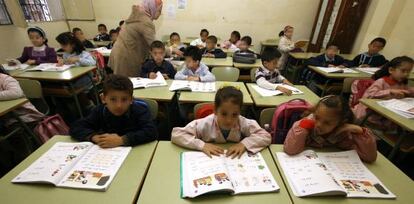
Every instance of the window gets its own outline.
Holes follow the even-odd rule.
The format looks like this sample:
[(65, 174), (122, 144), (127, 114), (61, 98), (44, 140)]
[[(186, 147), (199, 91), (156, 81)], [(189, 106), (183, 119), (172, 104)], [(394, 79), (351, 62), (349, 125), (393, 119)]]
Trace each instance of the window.
[(19, 2), (23, 11), (26, 21), (30, 22), (47, 21), (63, 20), (64, 18), (62, 6), (60, 1), (52, 0), (19, 0)]
[(0, 0), (0, 25), (8, 25), (12, 24), (12, 21), (8, 12), (6, 6), (4, 2), (4, 0)]

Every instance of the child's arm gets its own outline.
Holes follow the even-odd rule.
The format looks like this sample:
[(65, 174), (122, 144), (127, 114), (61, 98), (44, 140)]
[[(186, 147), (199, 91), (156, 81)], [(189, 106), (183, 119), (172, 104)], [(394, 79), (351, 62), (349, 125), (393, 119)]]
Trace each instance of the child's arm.
[(199, 76), (201, 82), (213, 82), (215, 81), (215, 77), (209, 70), (208, 72), (208, 67), (205, 71), (204, 75)]
[(305, 149), (307, 138), (310, 133), (310, 132), (314, 127), (315, 122), (311, 119), (305, 118), (301, 120), (296, 122), (295, 122), (291, 129), (289, 131), (284, 142), (284, 150), (287, 154), (292, 155), (293, 155), (297, 154), (301, 152)]
[(188, 76), (187, 75), (185, 72), (187, 68), (185, 67), (182, 68), (182, 69), (175, 74), (174, 79), (177, 80), (186, 80)]
[(176, 71), (171, 63), (168, 63), (167, 68), (167, 74), (170, 79), (174, 79), (175, 74), (176, 76)]
[(260, 151), (271, 144), (271, 137), (269, 133), (265, 130), (259, 126), (257, 122), (253, 120), (245, 119), (244, 125), (247, 127), (242, 128), (243, 132), (242, 135), (246, 136), (241, 142), (246, 148), (249, 152), (256, 153)]
[(83, 52), (79, 57), (79, 64), (76, 65), (80, 66), (94, 66), (96, 65), (96, 61), (89, 52)]
[(24, 49), (22, 53), (21, 57), (20, 57), (16, 59), (22, 63), (24, 63), (28, 61), (29, 59), (29, 53), (28, 55), (29, 49), (26, 47), (24, 47)]
[(152, 120), (151, 114), (148, 108), (144, 108), (146, 109), (142, 112), (141, 112), (135, 123), (137, 126), (136, 130), (127, 133), (123, 136), (124, 145), (133, 146), (150, 142), (156, 140), (158, 136), (158, 132)]
[(287, 79), (283, 79), (283, 83), (288, 85), (293, 86), (293, 84), (289, 81)]
[(265, 77), (261, 76), (257, 76), (256, 74), (256, 82), (258, 86), (266, 89), (272, 90), (276, 90), (276, 89), (278, 85), (276, 84), (274, 84), (266, 80)]
[(294, 49), (295, 48), (295, 44), (293, 43), (288, 42), (290, 41), (283, 39), (285, 38), (281, 38), (280, 43), (279, 41), (278, 49), (282, 51), (283, 52), (288, 52)]
[(0, 101), (5, 100), (11, 100), (19, 98), (24, 97), (24, 94), (17, 80), (10, 76), (6, 76), (3, 82), (0, 83), (3, 88), (3, 91), (0, 91)]
[(95, 108), (88, 116), (81, 119), (80, 119), (71, 125), (69, 132), (69, 136), (70, 135), (74, 138), (80, 141), (91, 141), (91, 140), (94, 135), (101, 134), (98, 132), (99, 120), (100, 116), (99, 115), (99, 108)]
[(364, 95), (366, 98), (383, 99), (387, 99), (392, 98), (392, 90), (394, 89), (385, 89), (383, 85), (384, 85), (385, 82), (382, 80), (377, 80), (365, 91)]
[(150, 69), (149, 67), (149, 63), (148, 61), (144, 63), (142, 67), (141, 73), (141, 77), (145, 78), (149, 78)]
[(203, 148), (205, 144), (205, 142), (199, 138), (202, 136), (197, 133), (198, 120), (194, 120), (188, 124), (184, 127), (177, 127), (173, 128), (171, 135), (171, 142), (175, 144), (186, 148), (198, 150), (202, 151)]
[(320, 60), (322, 59), (318, 56), (316, 57), (311, 57), (311, 58), (307, 60), (307, 64), (311, 66), (316, 66), (323, 67), (327, 65), (325, 63), (324, 60)]
[(217, 58), (226, 58), (227, 56), (227, 55), (224, 51), (220, 49), (216, 49), (215, 54), (214, 52), (214, 57)]

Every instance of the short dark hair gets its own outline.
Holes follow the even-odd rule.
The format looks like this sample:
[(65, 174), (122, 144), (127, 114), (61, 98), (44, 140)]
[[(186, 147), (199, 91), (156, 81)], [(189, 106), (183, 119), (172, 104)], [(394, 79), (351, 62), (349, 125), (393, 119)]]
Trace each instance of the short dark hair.
[(217, 37), (213, 35), (209, 35), (211, 36), (208, 36), (207, 40), (213, 41), (213, 43), (217, 44), (218, 39), (217, 38)]
[(232, 86), (226, 86), (217, 90), (217, 92), (215, 96), (215, 109), (218, 109), (223, 102), (229, 101), (234, 104), (239, 106), (241, 108), (243, 104), (243, 93), (238, 89)]
[(71, 53), (81, 54), (85, 49), (85, 48), (80, 40), (75, 37), (74, 36), (71, 32), (65, 32), (60, 34), (56, 37), (56, 41), (60, 44), (63, 45), (67, 45), (69, 44), (73, 46), (73, 52)]
[(204, 34), (204, 32), (208, 34), (206, 35), (209, 35), (209, 31), (207, 29), (203, 29), (200, 31), (200, 36), (201, 36), (203, 32)]
[(172, 38), (174, 36), (178, 36), (180, 39), (180, 35), (176, 32), (173, 32), (171, 33), (169, 38)]
[[(396, 68), (397, 68), (402, 65), (401, 64), (405, 62), (413, 64), (414, 62), (414, 60), (411, 58), (407, 56), (400, 56), (392, 59), (392, 60), (388, 62), (381, 68), (372, 75), (372, 78), (375, 80), (379, 79), (385, 76), (389, 76), (390, 75), (389, 70), (391, 67)], [(402, 83), (408, 84), (408, 80), (407, 80)]]
[(109, 74), (103, 84), (103, 94), (106, 95), (109, 91), (114, 90), (118, 91), (122, 91), (127, 92), (131, 97), (133, 94), (133, 85), (129, 78), (125, 76), (113, 74)]
[(334, 43), (329, 43), (327, 44), (325, 49), (329, 49), (331, 47), (337, 47), (335, 48), (339, 49), (338, 45)]
[(76, 27), (72, 29), (72, 33), (75, 34), (77, 32), (82, 31), (80, 28)]
[(165, 50), (165, 47), (164, 43), (158, 40), (154, 41), (153, 41), (150, 46), (150, 49), (153, 50), (155, 48), (159, 48)]
[(123, 20), (122, 19), (119, 23), (119, 26), (122, 26), (123, 25), (125, 21)]
[(231, 35), (235, 35), (236, 36), (239, 41), (241, 37), (241, 35), (239, 31), (238, 31), (232, 31)]
[(241, 41), (243, 41), (248, 45), (250, 46), (252, 42), (252, 38), (249, 36), (245, 36), (241, 38)]
[(100, 24), (99, 23), (98, 28), (100, 27), (104, 27), (106, 31), (107, 29), (107, 28), (105, 24)]
[(376, 37), (378, 38), (374, 38), (370, 43), (371, 44), (375, 42), (379, 42), (383, 44), (383, 46), (384, 48), (386, 44), (386, 40), (385, 39), (381, 37)]
[(199, 48), (195, 46), (190, 46), (186, 48), (184, 52), (184, 56), (186, 57), (190, 57), (195, 61), (201, 61), (202, 56), (201, 52)]
[(269, 62), (275, 59), (279, 59), (281, 57), (281, 53), (276, 49), (272, 47), (266, 47), (263, 52), (261, 56), (262, 62)]
[(115, 34), (119, 32), (115, 29), (111, 29), (109, 33), (109, 35)]

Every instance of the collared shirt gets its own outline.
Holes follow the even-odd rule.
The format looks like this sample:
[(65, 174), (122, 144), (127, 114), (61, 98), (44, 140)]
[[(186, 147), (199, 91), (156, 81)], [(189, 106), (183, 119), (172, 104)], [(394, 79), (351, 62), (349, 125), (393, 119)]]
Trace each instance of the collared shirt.
[(256, 77), (256, 83), (261, 87), (267, 89), (275, 90), (277, 88), (278, 84), (283, 83), (283, 81), (286, 79), (280, 73), (278, 69), (273, 70), (275, 71), (270, 71), (264, 67), (260, 67), (260, 68), (256, 70), (255, 79)]

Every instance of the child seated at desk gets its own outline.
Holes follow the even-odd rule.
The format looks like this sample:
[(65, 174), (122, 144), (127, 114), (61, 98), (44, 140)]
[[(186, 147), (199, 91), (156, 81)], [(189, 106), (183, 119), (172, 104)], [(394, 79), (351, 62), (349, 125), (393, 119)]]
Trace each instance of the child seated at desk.
[(179, 34), (175, 32), (174, 32), (170, 34), (169, 41), (166, 46), (168, 51), (167, 55), (170, 56), (174, 56), (174, 55), (178, 57), (183, 57), (184, 51), (186, 46), (182, 43), (181, 44), (181, 39)]
[(342, 68), (346, 67), (345, 61), (343, 57), (339, 56), (338, 53), (339, 50), (337, 45), (331, 43), (326, 46), (325, 53), (309, 59), (307, 64), (309, 65), (323, 67), (342, 67)]
[(231, 34), (230, 39), (223, 42), (221, 45), (222, 48), (231, 50), (235, 51), (238, 50), (240, 43), (241, 36), (239, 31), (233, 31)]
[[(394, 98), (399, 99), (407, 97), (414, 97), (414, 87), (408, 87), (408, 78), (413, 68), (414, 62), (412, 58), (405, 56), (396, 57), (386, 64), (371, 77), (376, 80), (363, 94), (362, 98), (385, 99), (390, 99)], [(368, 118), (368, 122), (373, 126), (379, 129), (383, 129), (385, 128), (389, 130), (395, 130), (395, 125), (388, 120), (378, 115), (374, 114)], [(358, 120), (362, 120), (366, 115), (368, 110), (367, 107), (360, 103), (354, 107), (353, 111), (355, 115)]]
[(386, 41), (384, 38), (378, 37), (374, 39), (368, 44), (368, 51), (364, 53), (362, 53), (356, 56), (353, 60), (351, 64), (351, 67), (380, 67), (384, 65), (387, 61), (385, 57), (379, 53), (385, 46), (386, 45)]
[(98, 32), (99, 32), (95, 37), (93, 40), (96, 41), (110, 41), (110, 37), (107, 32), (107, 28), (105, 24), (99, 24), (98, 27)]
[(255, 76), (257, 85), (263, 88), (273, 90), (278, 90), (288, 95), (292, 95), (292, 91), (283, 87), (278, 85), (279, 84), (283, 83), (285, 84), (292, 85), (289, 81), (282, 76), (279, 71), (277, 66), (278, 64), (278, 60), (281, 56), (280, 52), (277, 49), (269, 47), (263, 51), (262, 56), (262, 64), (263, 66), (257, 69), (256, 72)]
[(206, 29), (202, 29), (200, 32), (200, 38), (198, 38), (194, 40), (190, 43), (191, 46), (195, 46), (201, 49), (202, 47), (203, 49), (206, 45), (206, 40), (209, 35), (209, 31)]
[(287, 154), (292, 155), (298, 154), (304, 150), (306, 146), (322, 148), (325, 147), (337, 147), (341, 149), (348, 150), (355, 149), (362, 160), (366, 162), (375, 162), (377, 155), (376, 139), (369, 129), (353, 124), (354, 120), (354, 116), (348, 104), (339, 96), (330, 95), (321, 99), (315, 107), (311, 110), (308, 116), (294, 123), (292, 127), (289, 131), (284, 142), (284, 150)]
[(94, 44), (85, 38), (85, 37), (82, 30), (81, 29), (76, 27), (72, 29), (72, 33), (80, 42), (81, 40), (81, 42), (85, 48), (95, 48)]
[(164, 60), (165, 53), (166, 53), (164, 44), (160, 41), (153, 41), (150, 46), (151, 52), (151, 56), (152, 58), (148, 60), (143, 64), (141, 73), (141, 77), (153, 79), (155, 79), (157, 75), (156, 74), (158, 71), (162, 73), (165, 79), (174, 79), (176, 72), (172, 64), (168, 61)]
[(114, 45), (117, 39), (118, 35), (118, 30), (114, 29), (111, 29), (109, 33), (111, 41), (106, 47), (108, 49), (112, 49), (112, 48)]
[(178, 72), (176, 74), (174, 78), (177, 80), (202, 81), (200, 82), (214, 82), (215, 80), (215, 76), (210, 72), (208, 67), (203, 63), (201, 61), (202, 56), (200, 51), (198, 47), (193, 46), (189, 46), (185, 51), (184, 53), (185, 59), (185, 64), (183, 68)]
[[(32, 27), (28, 28), (27, 33), (30, 40), (33, 46), (24, 47), (23, 53), (22, 53), (21, 57), (20, 57), (16, 59), (22, 63), (25, 63), (29, 65), (38, 65), (42, 63), (56, 63), (57, 61), (57, 56), (55, 51), (54, 48), (49, 47), (47, 43), (48, 41), (45, 33), (40, 27), (34, 26), (36, 27)], [(13, 62), (9, 62), (9, 65), (15, 65), (15, 63)]]
[(216, 143), (237, 142), (228, 149), (226, 155), (233, 158), (240, 157), (246, 150), (253, 153), (257, 153), (266, 147), (271, 144), (271, 137), (269, 133), (260, 127), (256, 121), (248, 119), (240, 115), (240, 112), (243, 105), (243, 95), (241, 91), (231, 86), (226, 86), (218, 90), (215, 97), (215, 109), (214, 113), (206, 117), (192, 121), (184, 127), (175, 127), (172, 131), (171, 136), (172, 134), (171, 142), (180, 146), (191, 149), (202, 151), (211, 158), (212, 154), (217, 156), (224, 153), (224, 149), (212, 143)]
[(260, 56), (253, 51), (252, 51), (248, 48), (251, 46), (252, 42), (252, 38), (249, 36), (245, 36), (241, 38), (240, 43), (238, 48), (240, 49), (238, 50), (233, 54), (243, 53), (247, 53), (254, 54), (256, 58), (260, 58)]
[(134, 101), (133, 96), (133, 86), (131, 81), (126, 77), (118, 75), (109, 75), (103, 85), (103, 95), (100, 96), (104, 104), (99, 105), (86, 117), (75, 122), (70, 129), (70, 135), (74, 138), (81, 141), (90, 141), (98, 145), (103, 148), (110, 148), (120, 146), (133, 146), (154, 141), (157, 137), (157, 130), (154, 124), (147, 104), (142, 101)]
[(201, 49), (201, 54), (202, 52), (203, 57), (216, 58), (226, 58), (227, 56), (228, 55), (219, 48), (216, 48), (217, 41), (217, 37), (213, 35), (211, 35), (207, 38), (206, 43), (206, 47)]

